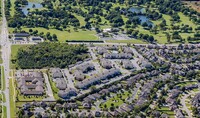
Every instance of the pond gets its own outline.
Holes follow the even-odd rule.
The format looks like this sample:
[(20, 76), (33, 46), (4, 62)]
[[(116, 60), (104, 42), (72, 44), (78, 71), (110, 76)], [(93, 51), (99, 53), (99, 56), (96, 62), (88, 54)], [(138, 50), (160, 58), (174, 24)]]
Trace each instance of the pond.
[(142, 13), (142, 14), (146, 12), (146, 9), (145, 8), (137, 7), (132, 7), (127, 11), (134, 13)]
[(28, 2), (28, 5), (27, 5), (23, 7), (22, 8), (22, 12), (26, 15), (28, 15), (28, 11), (29, 13), (28, 9), (33, 9), (31, 8), (36, 9), (43, 8), (42, 4), (37, 2)]
[[(137, 15), (132, 18), (134, 18), (138, 17), (140, 20), (142, 25), (145, 21), (148, 25), (150, 25), (154, 26), (153, 22), (151, 22), (149, 18), (145, 15)], [(131, 7), (131, 9), (130, 7), (128, 11), (133, 13), (140, 14), (140, 13), (145, 14), (146, 13), (146, 9), (145, 8), (137, 7)]]
[(147, 16), (143, 15), (139, 15), (134, 17), (138, 17), (140, 20), (142, 25), (145, 21), (148, 25), (150, 25), (154, 26), (153, 22), (151, 22)]

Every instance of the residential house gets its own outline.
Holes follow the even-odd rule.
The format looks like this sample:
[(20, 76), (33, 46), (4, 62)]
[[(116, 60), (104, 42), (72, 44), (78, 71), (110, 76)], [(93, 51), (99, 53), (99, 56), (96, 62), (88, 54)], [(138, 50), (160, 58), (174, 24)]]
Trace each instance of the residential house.
[(85, 63), (87, 64), (83, 64), (76, 67), (76, 69), (84, 73), (88, 73), (87, 72), (95, 69), (94, 65), (91, 63)]
[(66, 90), (61, 90), (58, 92), (58, 96), (63, 99), (68, 99), (73, 96), (76, 96), (77, 95), (77, 91), (75, 89), (71, 88), (67, 88)]
[(122, 49), (124, 53), (131, 54), (133, 55), (134, 54), (130, 47), (123, 47)]
[(112, 62), (106, 59), (101, 59), (100, 62), (101, 66), (106, 69), (111, 69), (112, 67)]
[(65, 80), (63, 79), (65, 78), (58, 78), (55, 80), (56, 86), (59, 90), (65, 90), (67, 88), (67, 84)]
[(83, 102), (82, 106), (86, 109), (91, 109), (92, 106), (90, 102)]
[(123, 68), (128, 69), (132, 69), (136, 68), (130, 60), (122, 60), (122, 64)]
[(103, 80), (109, 79), (115, 77), (119, 75), (121, 75), (121, 73), (119, 69), (118, 69), (112, 68), (114, 69), (106, 70), (102, 73), (100, 73), (97, 75), (93, 75), (90, 79), (86, 79), (80, 82), (77, 82), (75, 86), (80, 89), (85, 89), (91, 86), (101, 82)]
[(76, 70), (74, 73), (74, 75), (75, 79), (79, 81), (83, 81), (85, 79), (85, 75), (80, 71)]
[(178, 109), (176, 109), (175, 112), (176, 117), (179, 118), (185, 118), (185, 117), (182, 112), (182, 110)]
[(63, 75), (60, 68), (51, 68), (50, 71), (53, 79), (59, 78), (63, 78)]
[(102, 56), (106, 59), (132, 59), (133, 57), (133, 55), (128, 53), (114, 53), (108, 54), (110, 53), (106, 53)]
[(104, 55), (102, 54), (107, 53), (107, 51), (104, 47), (97, 47), (96, 50), (97, 50), (97, 54)]

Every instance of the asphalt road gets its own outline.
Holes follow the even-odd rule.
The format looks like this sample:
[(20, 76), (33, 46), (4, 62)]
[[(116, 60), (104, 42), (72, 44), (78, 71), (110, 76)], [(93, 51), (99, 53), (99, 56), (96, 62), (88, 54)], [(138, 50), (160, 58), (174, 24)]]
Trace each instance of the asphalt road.
[(10, 71), (9, 64), (11, 49), (11, 45), (9, 41), (8, 34), (7, 22), (6, 20), (4, 8), (6, 8), (3, 6), (5, 6), (4, 4), (5, 0), (3, 0), (2, 5), (2, 20), (1, 35), (1, 40), (2, 52), (2, 56), (3, 62), (2, 66), (4, 66), (5, 80), (5, 87), (6, 87), (4, 91), (3, 91), (5, 95), (6, 99), (5, 105), (7, 109), (7, 118), (10, 118), (10, 100), (9, 96), (10, 98), (9, 93), (9, 73)]

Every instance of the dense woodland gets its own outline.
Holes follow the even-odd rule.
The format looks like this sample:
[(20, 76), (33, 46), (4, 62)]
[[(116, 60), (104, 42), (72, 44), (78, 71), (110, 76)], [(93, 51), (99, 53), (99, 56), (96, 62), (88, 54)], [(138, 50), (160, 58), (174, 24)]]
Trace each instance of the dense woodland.
[[(94, 27), (97, 33), (101, 33), (102, 31), (101, 26), (104, 25), (104, 26), (109, 25), (114, 28), (120, 28), (124, 33), (124, 31), (131, 37), (138, 39), (142, 39), (149, 42), (154, 42), (154, 37), (148, 34), (144, 34), (134, 29), (140, 25), (145, 28), (156, 34), (158, 29), (164, 32), (168, 29), (166, 22), (163, 18), (163, 14), (170, 15), (172, 19), (172, 25), (170, 29), (174, 31), (169, 36), (169, 32), (166, 36), (172, 38), (178, 38), (178, 40), (183, 41), (185, 40), (176, 33), (174, 33), (175, 31), (182, 32), (190, 32), (194, 29), (186, 24), (182, 26), (173, 25), (181, 20), (177, 12), (181, 12), (190, 18), (190, 20), (197, 24), (200, 24), (200, 13), (194, 10), (184, 6), (181, 0), (59, 0), (59, 4), (55, 6), (55, 0), (45, 0), (41, 3), (45, 9), (36, 10), (32, 10), (27, 16), (22, 13), (21, 7), (27, 4), (27, 0), (15, 0), (15, 12), (14, 16), (10, 16), (9, 10), (11, 6), (10, 4), (10, 0), (7, 0), (6, 5), (6, 14), (8, 21), (9, 27), (16, 28), (21, 31), (20, 27), (29, 27), (27, 28), (42, 27), (47, 29), (51, 28), (59, 30), (67, 30), (70, 32), (70, 27), (72, 27), (76, 30), (79, 29), (90, 30)], [(146, 15), (150, 20), (154, 21), (159, 20), (163, 20), (160, 24), (153, 27), (153, 26), (146, 23), (141, 23), (138, 17), (134, 18), (138, 15)], [(133, 13), (128, 10), (134, 5), (145, 6), (146, 12), (144, 13)], [(47, 37), (42, 33), (37, 35), (39, 35), (43, 37), (52, 41), (57, 41), (56, 39), (54, 40), (51, 35)], [(86, 23), (82, 27), (80, 24), (81, 20), (77, 18), (77, 15), (83, 17)], [(200, 37), (193, 37), (189, 36), (187, 40), (200, 40)], [(116, 4), (121, 4), (121, 6), (113, 6)], [(127, 20), (123, 20), (125, 16)], [(200, 33), (196, 32), (198, 34)]]
[(88, 50), (86, 46), (82, 45), (70, 45), (63, 43), (39, 43), (41, 44), (29, 46), (25, 48), (20, 48), (18, 52), (16, 60), (17, 64), (18, 67), (24, 69), (38, 69), (46, 67), (57, 67), (64, 68), (71, 64), (73, 64), (79, 61), (81, 61), (87, 58), (88, 58), (89, 55), (87, 53)]

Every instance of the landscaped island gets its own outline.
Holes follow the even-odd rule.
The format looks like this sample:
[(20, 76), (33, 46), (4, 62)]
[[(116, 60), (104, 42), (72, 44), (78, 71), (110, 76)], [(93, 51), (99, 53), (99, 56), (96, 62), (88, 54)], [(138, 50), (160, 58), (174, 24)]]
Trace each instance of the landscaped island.
[(20, 49), (19, 50), (16, 57), (16, 61), (19, 68), (26, 69), (38, 68), (51, 67), (58, 67), (62, 68), (66, 67), (71, 64), (73, 64), (79, 61), (82, 61), (88, 57), (87, 50), (88, 50), (86, 46), (82, 45), (70, 45), (62, 43), (39, 43), (41, 44), (28, 46)]

